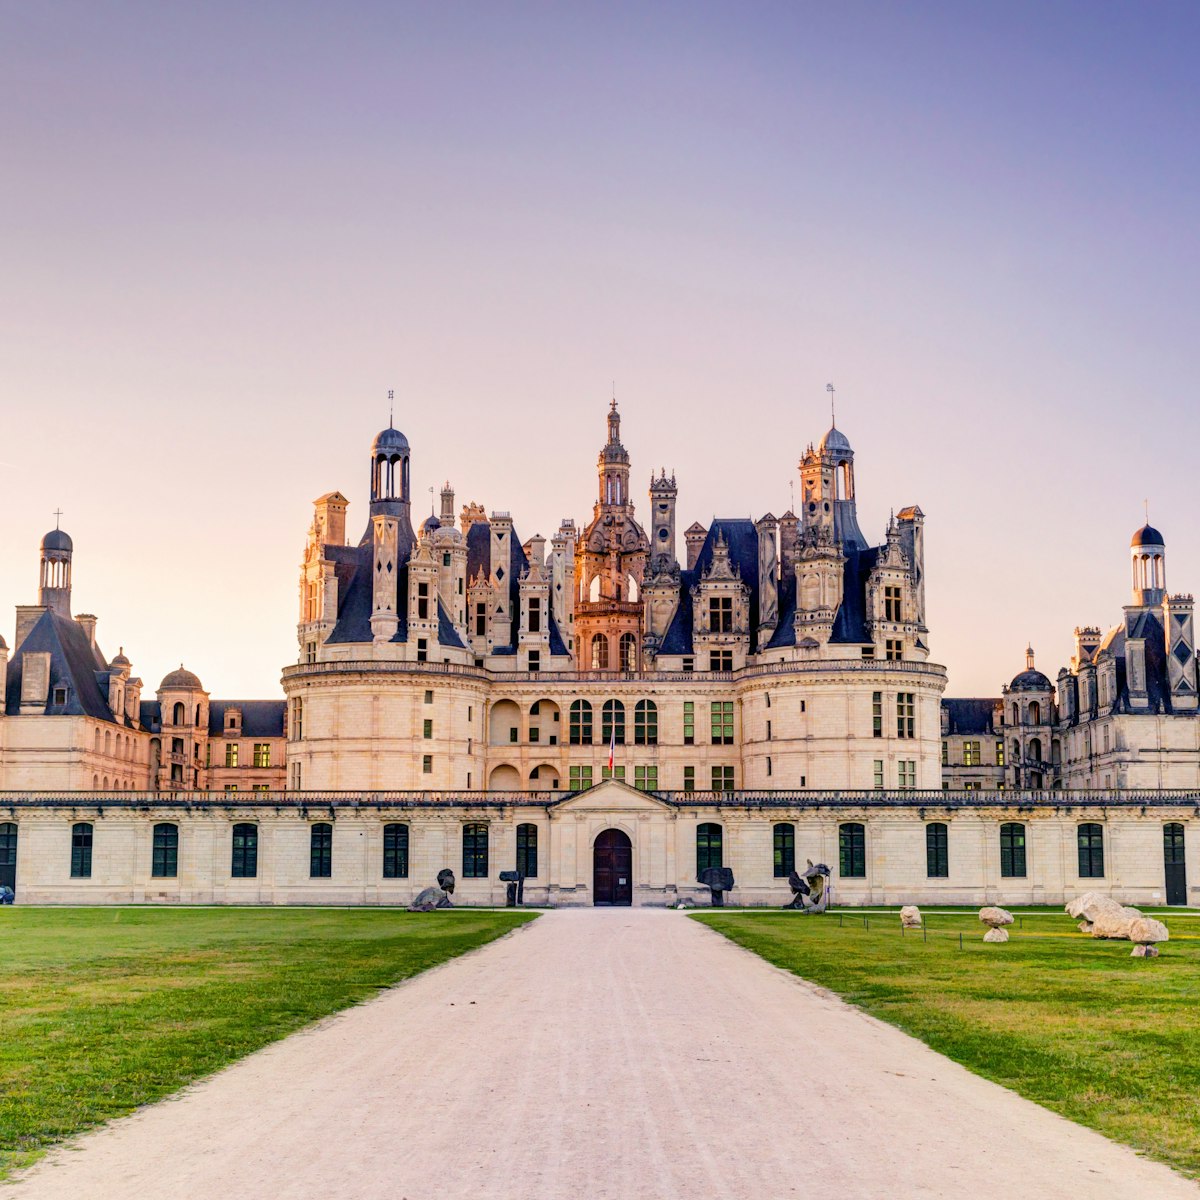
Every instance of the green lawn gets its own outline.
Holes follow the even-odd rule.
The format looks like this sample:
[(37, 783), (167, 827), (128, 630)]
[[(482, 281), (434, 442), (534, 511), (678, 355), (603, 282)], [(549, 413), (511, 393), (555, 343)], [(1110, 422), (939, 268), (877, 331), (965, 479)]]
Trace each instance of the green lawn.
[(534, 914), (461, 910), (427, 914), (357, 909), (43, 909), (0, 907), (0, 1178), (37, 1157), (49, 1144), (159, 1098), (311, 1022), (371, 996), (377, 990), (482, 945), (534, 918)]
[(1022, 928), (1012, 927), (1008, 944), (985, 945), (976, 915), (930, 911), (930, 938), (900, 932), (897, 912), (875, 913), (866, 918), (851, 911), (815, 916), (789, 912), (697, 913), (696, 918), (771, 962), (842, 995), (848, 1001), (918, 1037), (939, 1052), (1053, 1110), (1156, 1157), (1190, 1175), (1200, 1177), (1200, 918), (1175, 913), (1166, 917), (1172, 936), (1157, 960), (1132, 959), (1130, 942), (1102, 942), (1080, 934), (1065, 914), (1023, 910)]

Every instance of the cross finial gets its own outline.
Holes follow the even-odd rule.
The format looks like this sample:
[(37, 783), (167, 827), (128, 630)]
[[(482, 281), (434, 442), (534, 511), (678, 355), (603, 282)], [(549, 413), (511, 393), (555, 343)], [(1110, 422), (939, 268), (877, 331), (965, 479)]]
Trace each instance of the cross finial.
[(431, 516), (435, 515), (434, 500), (435, 489), (433, 485), (428, 488), (431, 498)]
[(827, 383), (826, 390), (829, 394), (831, 407), (831, 425), (836, 427), (835, 404), (835, 389), (833, 383)]
[(56, 518), (56, 530), (60, 529), (60, 519), (63, 514), (62, 510), (60, 508), (53, 511)]
[(1145, 520), (1146, 524), (1149, 524), (1148, 497), (1144, 502)]
[(394, 390), (390, 388), (388, 392), (389, 410), (389, 428), (393, 428), (394, 414)]

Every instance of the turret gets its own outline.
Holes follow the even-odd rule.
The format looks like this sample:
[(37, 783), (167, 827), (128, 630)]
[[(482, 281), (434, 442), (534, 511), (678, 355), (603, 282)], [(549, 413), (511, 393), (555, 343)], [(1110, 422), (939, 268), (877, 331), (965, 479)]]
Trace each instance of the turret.
[(492, 578), (496, 584), (491, 623), (493, 646), (503, 646), (511, 643), (513, 617), (510, 596), (510, 575), (512, 568), (512, 551), (511, 547), (513, 524), (511, 515), (507, 512), (493, 512), (489, 519), (491, 541), (490, 545)]
[(853, 464), (854, 454), (849, 442), (843, 433), (834, 426), (825, 434), (816, 450), (810, 445), (800, 463), (803, 501), (800, 517), (805, 531), (828, 531), (839, 546), (866, 548), (866, 542), (857, 524)]
[(652, 476), (649, 491), (651, 507), (650, 552), (650, 575), (677, 568), (675, 541), (675, 521), (677, 490), (674, 474), (668, 478), (664, 467), (657, 476)]
[(1138, 607), (1156, 607), (1162, 604), (1166, 595), (1165, 544), (1162, 534), (1147, 523), (1135, 533), (1131, 541), (1131, 561), (1133, 581), (1133, 606)]
[(758, 645), (760, 649), (769, 641), (778, 624), (779, 612), (779, 575), (777, 553), (777, 537), (778, 523), (773, 514), (768, 513), (755, 524), (758, 537), (758, 574), (759, 608)]
[(1169, 690), (1172, 708), (1177, 712), (1196, 711), (1198, 705), (1197, 694), (1197, 664), (1194, 625), (1194, 601), (1191, 595), (1178, 594), (1167, 598), (1164, 603), (1164, 625), (1166, 632), (1166, 658)]
[(598, 458), (599, 489), (598, 506), (604, 508), (618, 508), (630, 505), (629, 485), (630, 459), (620, 440), (620, 418), (615, 397), (611, 402), (608, 418), (608, 439)]
[(430, 653), (437, 644), (438, 626), (438, 567), (433, 555), (430, 537), (422, 537), (408, 563), (407, 640), (418, 661), (427, 661)]
[(41, 543), (39, 606), (50, 609), (66, 617), (71, 616), (71, 582), (73, 547), (72, 539), (61, 529), (57, 528), (45, 535)]
[(694, 570), (695, 566), (707, 537), (707, 529), (695, 521), (685, 532), (684, 536), (687, 550), (687, 567), (689, 571)]
[(561, 636), (569, 651), (573, 649), (572, 643), (574, 614), (575, 560), (576, 527), (573, 520), (564, 518), (557, 533), (551, 540), (551, 600), (553, 615)]
[(370, 620), (373, 642), (384, 643), (391, 641), (398, 631), (399, 619), (397, 609), (397, 580), (400, 567), (399, 554), (399, 523), (396, 517), (387, 513), (380, 513), (372, 515), (372, 614)]

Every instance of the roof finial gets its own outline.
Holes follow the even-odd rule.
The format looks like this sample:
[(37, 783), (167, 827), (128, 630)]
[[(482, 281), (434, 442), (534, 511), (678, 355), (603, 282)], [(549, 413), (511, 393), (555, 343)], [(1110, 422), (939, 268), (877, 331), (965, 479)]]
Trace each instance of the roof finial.
[(826, 390), (829, 394), (831, 407), (831, 427), (836, 427), (835, 402), (835, 389), (833, 383), (827, 383)]
[(1031, 643), (1028, 643), (1026, 653), (1027, 670), (1031, 670), (1035, 669), (1035, 655)]
[(431, 499), (431, 516), (435, 516), (435, 487), (431, 484), (428, 489)]
[(388, 393), (389, 409), (389, 429), (393, 428), (394, 416), (394, 389), (389, 389)]
[(1148, 498), (1144, 500), (1145, 522), (1148, 526), (1149, 521)]
[(60, 527), (60, 519), (63, 513), (60, 507), (53, 512), (56, 518), (56, 532)]

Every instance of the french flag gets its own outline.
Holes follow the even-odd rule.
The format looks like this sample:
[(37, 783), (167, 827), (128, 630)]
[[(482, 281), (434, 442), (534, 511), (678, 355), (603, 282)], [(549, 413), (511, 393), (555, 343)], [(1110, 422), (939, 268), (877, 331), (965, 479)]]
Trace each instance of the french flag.
[(610, 739), (610, 743), (608, 761), (608, 769), (611, 776), (614, 769), (615, 749), (615, 721), (611, 730)]

